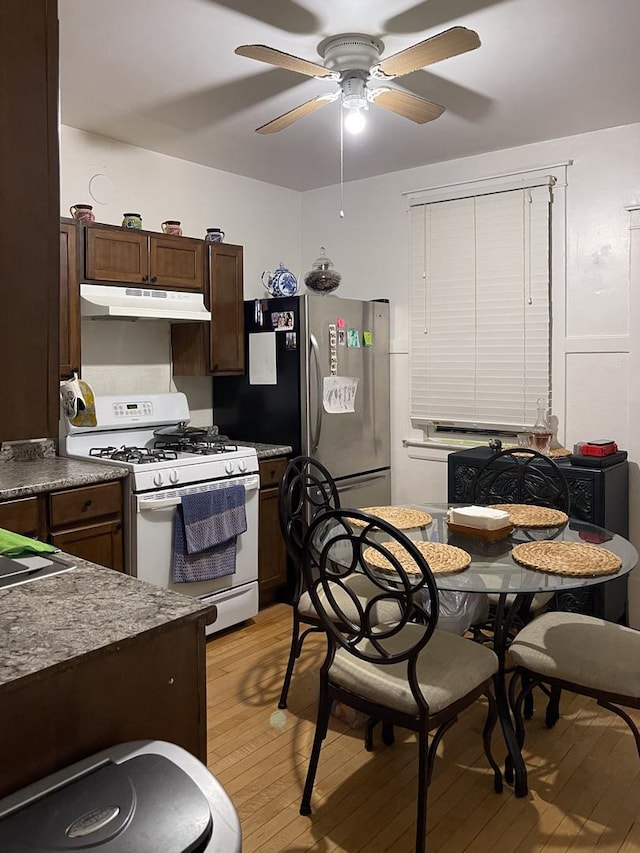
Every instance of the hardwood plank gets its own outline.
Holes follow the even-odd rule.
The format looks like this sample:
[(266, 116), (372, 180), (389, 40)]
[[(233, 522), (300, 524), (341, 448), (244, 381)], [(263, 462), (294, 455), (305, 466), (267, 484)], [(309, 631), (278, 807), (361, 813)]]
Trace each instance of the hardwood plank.
[[(286, 712), (276, 709), (290, 644), (291, 614), (289, 605), (277, 604), (265, 609), (240, 629), (212, 638), (207, 644), (209, 766), (231, 796), (242, 820), (244, 853), (410, 853), (414, 849), (417, 773), (417, 746), (414, 734), (398, 730), (394, 747), (383, 747), (377, 730), (373, 753), (364, 750), (362, 728), (351, 728), (333, 716), (319, 761), (310, 818), (298, 814), (315, 728), (319, 668), (324, 654), (324, 638), (310, 636), (296, 665)], [(552, 730), (545, 729), (543, 696), (536, 696), (535, 716), (527, 725), (524, 754), (529, 770), (530, 796), (517, 800), (508, 786), (496, 796), (480, 739), (486, 709), (482, 702), (462, 714), (440, 745), (429, 792), (428, 853), (564, 853), (638, 853), (640, 849), (640, 764), (633, 739), (623, 721), (584, 697), (565, 694), (562, 701), (560, 720)], [(494, 755), (503, 761), (505, 752), (500, 733), (494, 736)], [(631, 714), (640, 723), (640, 713)]]

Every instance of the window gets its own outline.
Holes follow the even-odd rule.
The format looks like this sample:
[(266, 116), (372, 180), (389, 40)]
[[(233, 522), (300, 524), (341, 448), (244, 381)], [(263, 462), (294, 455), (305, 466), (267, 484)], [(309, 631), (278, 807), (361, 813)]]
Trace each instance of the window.
[(550, 339), (551, 321), (550, 296), (550, 245), (552, 177), (546, 176), (512, 187), (503, 186), (470, 194), (467, 187), (454, 196), (431, 201), (423, 194), (410, 197), (410, 370), (412, 423), (415, 427), (481, 431), (502, 430), (513, 432), (533, 424), (537, 415), (536, 402), (541, 396), (549, 406), (551, 389)]

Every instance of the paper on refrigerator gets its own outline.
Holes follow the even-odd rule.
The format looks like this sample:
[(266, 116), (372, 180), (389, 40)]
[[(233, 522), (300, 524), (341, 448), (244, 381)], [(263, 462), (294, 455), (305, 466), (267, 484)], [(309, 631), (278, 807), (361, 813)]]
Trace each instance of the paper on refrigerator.
[(262, 332), (249, 334), (249, 385), (277, 385), (276, 350), (276, 337), (274, 332)]
[(359, 379), (356, 377), (332, 376), (325, 376), (323, 383), (323, 407), (326, 412), (334, 414), (349, 413), (355, 412), (355, 402)]

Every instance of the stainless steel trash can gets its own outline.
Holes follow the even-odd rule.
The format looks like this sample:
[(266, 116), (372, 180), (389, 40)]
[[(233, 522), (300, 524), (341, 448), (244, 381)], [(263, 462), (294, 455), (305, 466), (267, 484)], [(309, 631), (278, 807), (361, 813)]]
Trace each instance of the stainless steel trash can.
[(96, 853), (214, 853), (241, 853), (241, 829), (235, 808), (221, 785), (202, 763), (179, 746), (161, 741), (138, 741), (118, 745), (93, 755), (42, 779), (0, 800), (0, 851), (17, 853), (60, 853), (90, 849)]

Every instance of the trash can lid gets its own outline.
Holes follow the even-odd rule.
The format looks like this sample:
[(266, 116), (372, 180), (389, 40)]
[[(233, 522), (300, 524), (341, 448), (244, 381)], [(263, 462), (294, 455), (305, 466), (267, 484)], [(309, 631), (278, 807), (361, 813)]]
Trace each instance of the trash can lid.
[(211, 835), (213, 824), (209, 802), (199, 787), (184, 770), (162, 755), (144, 753), (117, 764), (109, 762), (85, 774), (62, 783), (0, 820), (0, 850), (18, 853), (59, 853), (89, 849), (105, 853), (193, 853), (201, 849)]

